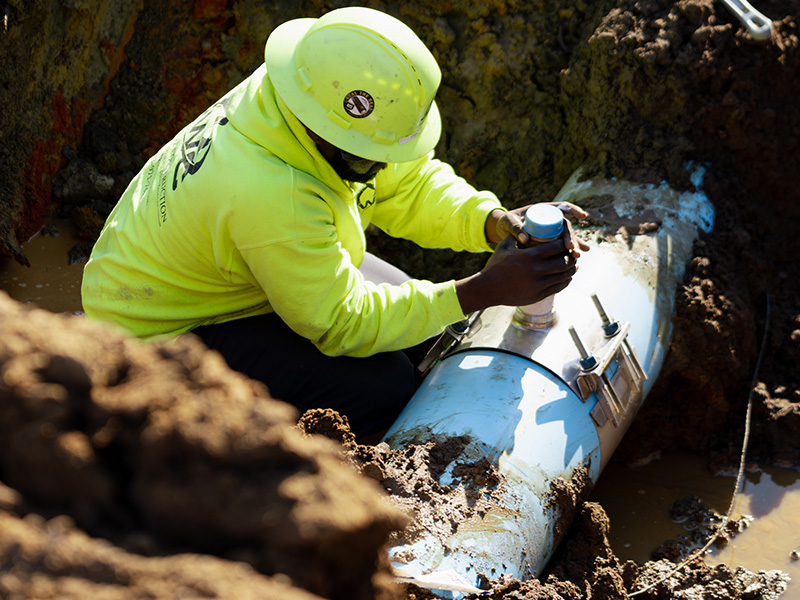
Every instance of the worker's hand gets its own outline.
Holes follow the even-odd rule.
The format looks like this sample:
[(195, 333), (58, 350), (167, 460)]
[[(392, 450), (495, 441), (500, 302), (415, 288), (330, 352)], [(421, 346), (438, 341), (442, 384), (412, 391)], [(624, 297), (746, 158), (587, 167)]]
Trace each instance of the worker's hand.
[(516, 238), (509, 234), (501, 241), (490, 259), (481, 271), (469, 277), (456, 282), (456, 288), (461, 307), (465, 314), (496, 305), (519, 306), (537, 302), (564, 289), (570, 282), (577, 269), (575, 253), (565, 252), (564, 238), (526, 248), (518, 247)]
[[(525, 214), (530, 205), (506, 211), (495, 209), (488, 217), (486, 223), (486, 236), (490, 243), (498, 243), (509, 234), (513, 236), (521, 246), (527, 245), (531, 237), (524, 231), (524, 224)], [(565, 248), (577, 258), (581, 251), (589, 251), (589, 245), (577, 238), (573, 231), (571, 222), (567, 219), (563, 235)], [(566, 215), (581, 219), (588, 218), (588, 213), (578, 206), (568, 202), (553, 202), (548, 204), (555, 205)]]

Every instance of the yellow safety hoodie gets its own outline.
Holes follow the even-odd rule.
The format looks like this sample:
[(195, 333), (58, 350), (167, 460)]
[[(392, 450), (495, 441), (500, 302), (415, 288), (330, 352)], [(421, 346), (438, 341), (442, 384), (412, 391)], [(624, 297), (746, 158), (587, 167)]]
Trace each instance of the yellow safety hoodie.
[(326, 354), (361, 356), (409, 347), (439, 333), (446, 325), (464, 318), (452, 281), (437, 283), (415, 280), (396, 286), (366, 282), (358, 269), (365, 252), (365, 228), (371, 222), (392, 236), (410, 239), (424, 247), (489, 252), (484, 230), (489, 211), (502, 206), (492, 193), (475, 191), (446, 164), (428, 156), (412, 162), (388, 165), (370, 184), (344, 183), (320, 153), (304, 128), (277, 96), (263, 66), (180, 132), (152, 158), (130, 184), (109, 217), (85, 267), (82, 286), (83, 307), (88, 316), (117, 325), (140, 337), (180, 333), (200, 326), (273, 311)]

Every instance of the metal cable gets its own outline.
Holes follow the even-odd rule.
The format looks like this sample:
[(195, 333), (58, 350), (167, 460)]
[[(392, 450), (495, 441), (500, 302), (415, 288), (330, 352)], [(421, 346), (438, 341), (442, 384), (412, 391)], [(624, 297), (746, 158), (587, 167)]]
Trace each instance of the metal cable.
[(703, 547), (693, 552), (666, 574), (656, 581), (641, 589), (629, 593), (627, 597), (634, 597), (649, 590), (662, 583), (679, 571), (687, 564), (704, 554), (717, 539), (722, 531), (726, 528), (732, 514), (736, 500), (739, 494), (745, 467), (746, 454), (750, 436), (753, 395), (755, 389), (769, 329), (771, 306), (771, 298), (768, 294), (764, 330), (760, 349), (755, 367), (746, 409), (745, 428), (740, 456), (739, 467), (730, 504), (723, 520)]

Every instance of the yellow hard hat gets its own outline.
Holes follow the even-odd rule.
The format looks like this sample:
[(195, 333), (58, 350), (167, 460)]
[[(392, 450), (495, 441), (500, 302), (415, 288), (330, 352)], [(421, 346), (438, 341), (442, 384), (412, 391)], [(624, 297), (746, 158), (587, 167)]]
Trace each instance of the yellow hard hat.
[(361, 7), (335, 9), (318, 19), (305, 18), (288, 21), (276, 28), (266, 41), (265, 60), (268, 74), (277, 93), (297, 118), (323, 139), (347, 152), (366, 159), (382, 162), (404, 162), (426, 155), (437, 144), (441, 131), (441, 119), (434, 98), (441, 79), (440, 70), (432, 54), (410, 28), (395, 18), (376, 10)]

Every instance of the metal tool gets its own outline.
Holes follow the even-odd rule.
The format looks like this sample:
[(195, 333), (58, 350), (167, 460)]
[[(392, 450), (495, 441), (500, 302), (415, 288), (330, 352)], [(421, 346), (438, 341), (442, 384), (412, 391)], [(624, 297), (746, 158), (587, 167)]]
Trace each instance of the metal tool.
[(773, 27), (772, 21), (756, 9), (745, 0), (721, 0), (728, 8), (739, 20), (749, 32), (753, 39), (759, 41), (770, 39)]
[(420, 372), (425, 373), (441, 358), (449, 351), (468, 333), (470, 328), (480, 314), (479, 311), (468, 316), (467, 319), (449, 325), (442, 334), (428, 351), (417, 367)]

